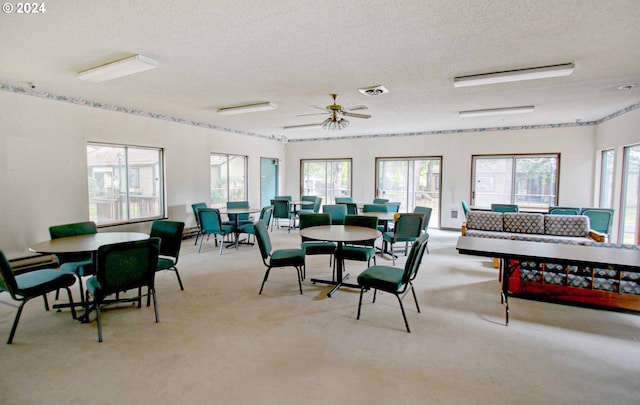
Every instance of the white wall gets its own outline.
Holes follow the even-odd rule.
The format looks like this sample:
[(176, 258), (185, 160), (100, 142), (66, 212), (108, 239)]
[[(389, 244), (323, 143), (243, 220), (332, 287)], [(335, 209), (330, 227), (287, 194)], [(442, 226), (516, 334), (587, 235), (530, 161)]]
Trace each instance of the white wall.
[[(84, 221), (89, 218), (86, 155), (86, 143), (90, 141), (145, 146), (160, 147), (165, 149), (166, 194), (169, 219), (185, 221), (187, 227), (195, 225), (190, 204), (201, 201), (210, 202), (209, 153), (214, 152), (249, 155), (249, 195), (250, 205), (260, 205), (260, 157), (284, 159), (285, 144), (272, 140), (208, 129), (37, 97), (0, 91), (0, 189), (2, 193), (0, 200), (0, 248), (9, 258), (25, 256), (31, 244), (49, 238), (48, 227), (56, 224)], [(126, 229), (148, 231), (149, 222), (122, 228)]]
[(299, 163), (301, 159), (316, 158), (353, 158), (353, 196), (356, 201), (367, 202), (373, 200), (375, 183), (375, 157), (388, 157), (442, 156), (442, 177), (441, 188), (442, 194), (440, 226), (444, 228), (459, 228), (462, 223), (462, 215), (457, 219), (450, 219), (451, 210), (461, 210), (461, 200), (470, 201), (471, 185), (471, 155), (478, 154), (557, 153), (561, 153), (561, 169), (559, 189), (559, 205), (590, 206), (593, 196), (594, 126), (577, 127), (519, 130), (487, 131), (452, 134), (431, 134), (415, 136), (377, 137), (330, 141), (288, 142), (286, 153), (286, 194), (298, 196), (300, 192)]

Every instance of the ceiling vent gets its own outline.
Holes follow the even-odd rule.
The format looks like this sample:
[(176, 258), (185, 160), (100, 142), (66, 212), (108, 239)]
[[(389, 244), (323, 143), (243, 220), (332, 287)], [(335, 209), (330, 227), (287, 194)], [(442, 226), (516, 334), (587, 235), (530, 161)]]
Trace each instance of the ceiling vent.
[(361, 88), (357, 89), (363, 94), (368, 95), (379, 95), (384, 94), (389, 92), (390, 91), (383, 86), (381, 85), (377, 86), (375, 86), (363, 88)]

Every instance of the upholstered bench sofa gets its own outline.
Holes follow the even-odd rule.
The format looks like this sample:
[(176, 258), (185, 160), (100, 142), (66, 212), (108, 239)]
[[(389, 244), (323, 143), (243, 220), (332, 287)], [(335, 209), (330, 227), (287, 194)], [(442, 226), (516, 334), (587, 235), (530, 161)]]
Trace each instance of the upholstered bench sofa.
[[(527, 261), (522, 261), (510, 279), (510, 293), (526, 297), (534, 297), (609, 307), (628, 309), (640, 312), (640, 273), (617, 270), (613, 267), (602, 268)], [(629, 249), (640, 250), (639, 245), (604, 243), (604, 235), (589, 229), (589, 217), (577, 215), (560, 215), (525, 213), (502, 213), (483, 211), (470, 211), (467, 216), (467, 220), (462, 229), (463, 236), (522, 240), (552, 243), (560, 243), (593, 246), (611, 249)]]

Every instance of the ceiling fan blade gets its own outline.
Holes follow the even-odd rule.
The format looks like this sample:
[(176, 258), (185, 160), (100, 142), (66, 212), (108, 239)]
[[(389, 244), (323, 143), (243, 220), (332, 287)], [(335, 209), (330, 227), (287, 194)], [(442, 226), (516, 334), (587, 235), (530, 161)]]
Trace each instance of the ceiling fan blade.
[(356, 106), (352, 106), (343, 108), (344, 111), (351, 111), (360, 110), (364, 110), (368, 109), (368, 107), (364, 105), (354, 105)]
[(323, 115), (332, 114), (329, 112), (325, 112), (323, 113), (315, 113), (303, 114), (299, 114), (295, 116), (306, 116), (319, 115)]
[(343, 112), (342, 114), (349, 117), (357, 118), (361, 118), (366, 119), (371, 118), (371, 115), (354, 113), (347, 112)]
[(326, 108), (314, 105), (311, 105), (310, 107), (318, 109), (325, 111), (327, 111), (327, 109)]

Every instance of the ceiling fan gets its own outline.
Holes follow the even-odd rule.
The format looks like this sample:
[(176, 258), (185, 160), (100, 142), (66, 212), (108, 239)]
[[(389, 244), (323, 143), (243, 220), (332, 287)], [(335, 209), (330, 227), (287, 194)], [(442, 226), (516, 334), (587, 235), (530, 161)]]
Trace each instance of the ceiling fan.
[(297, 116), (324, 115), (328, 114), (331, 116), (320, 124), (323, 129), (334, 130), (340, 130), (346, 128), (350, 122), (343, 117), (348, 117), (368, 119), (371, 115), (351, 112), (358, 110), (365, 110), (369, 108), (364, 105), (357, 105), (348, 107), (344, 107), (336, 103), (337, 94), (330, 94), (333, 100), (333, 104), (323, 107), (312, 105), (311, 107), (322, 110), (322, 113), (302, 114)]

